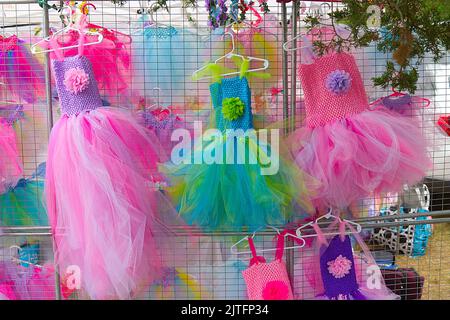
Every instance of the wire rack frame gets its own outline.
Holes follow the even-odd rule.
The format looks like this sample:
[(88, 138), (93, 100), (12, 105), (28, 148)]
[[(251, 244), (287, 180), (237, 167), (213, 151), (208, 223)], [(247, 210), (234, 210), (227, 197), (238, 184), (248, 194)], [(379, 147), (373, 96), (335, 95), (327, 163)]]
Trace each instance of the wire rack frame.
[[(296, 72), (298, 64), (297, 55), (293, 53), (289, 55), (283, 51), (281, 65), (283, 88), (282, 100), (278, 101), (283, 107), (277, 110), (285, 120), (289, 115), (292, 121), (289, 130), (299, 125), (296, 118), (297, 98), (302, 94), (296, 79)], [(404, 215), (401, 219), (414, 218), (425, 215), (434, 217), (431, 221), (387, 221), (395, 218), (376, 217), (355, 219), (355, 221), (360, 222), (364, 228), (368, 229), (378, 227), (397, 227), (407, 225), (433, 224), (446, 226), (450, 221), (449, 211), (445, 209), (445, 201), (449, 197), (445, 195), (449, 191), (444, 184), (442, 195), (442, 204), (434, 206), (435, 210), (427, 214), (420, 214)], [(288, 39), (290, 26), (290, 36), (294, 36), (299, 32), (297, 22), (299, 3), (295, 0), (289, 17), (289, 7), (284, 4), (272, 7), (280, 16), (283, 43)], [(51, 238), (50, 227), (2, 227), (1, 239), (7, 238), (36, 237)], [(45, 61), (48, 122), (49, 128), (53, 126), (54, 110), (52, 94), (50, 62), (47, 55)], [(228, 239), (245, 236), (246, 232), (205, 233), (194, 229), (187, 232), (197, 231), (199, 236), (210, 238), (212, 244), (223, 245), (224, 237)], [(448, 277), (441, 277), (439, 273), (438, 281), (439, 293), (432, 295), (431, 290), (431, 285), (426, 286), (428, 292), (427, 298), (449, 298), (450, 284)], [(298, 252), (288, 251), (286, 255), (286, 259), (291, 277), (295, 279), (298, 265)], [(449, 244), (446, 239), (441, 239), (438, 243), (440, 257), (439, 258), (441, 269), (447, 272), (445, 259), (448, 259), (448, 248)], [(50, 14), (47, 8), (43, 8), (43, 36), (48, 35), (50, 26)], [(272, 239), (274, 232), (269, 229), (260, 234), (265, 237), (262, 241), (262, 247), (273, 247)], [(232, 273), (214, 267), (203, 273), (210, 277), (217, 272), (226, 278)], [(15, 5), (24, 4), (35, 5), (35, 1), (0, 1), (0, 5)], [(117, 12), (115, 16), (106, 16), (102, 13), (99, 21), (113, 20), (113, 25), (119, 25), (117, 18)], [(226, 299), (245, 295), (242, 285), (238, 291), (232, 291), (233, 296), (225, 292)], [(55, 283), (56, 298), (61, 299), (59, 276), (56, 272)], [(128, 9), (129, 13), (126, 17), (131, 21), (131, 12), (136, 8), (133, 1), (129, 1)], [(448, 94), (438, 96), (435, 92), (433, 99), (448, 101)], [(145, 298), (155, 298), (155, 290), (151, 289)], [(432, 270), (435, 264), (431, 258), (428, 264), (428, 270)], [(303, 288), (303, 284), (294, 282), (294, 290)], [(361, 71), (364, 75), (368, 74), (364, 67), (364, 61), (357, 61), (363, 64)], [(214, 260), (214, 254), (208, 253), (204, 258)], [(410, 266), (415, 263), (405, 259), (404, 266)], [(160, 298), (171, 298), (170, 293), (164, 293)], [(177, 236), (183, 239), (183, 230), (178, 230)], [(432, 281), (436, 275), (431, 274), (427, 280)], [(439, 182), (432, 181), (431, 185), (439, 184)], [(207, 293), (202, 297), (211, 298)], [(170, 13), (168, 21), (173, 21)], [(425, 97), (426, 90), (422, 89)], [(103, 8), (103, 3), (98, 7)], [(219, 296), (224, 293), (219, 291)], [(288, 21), (293, 22), (288, 25)], [(381, 96), (382, 92), (377, 92)], [(374, 59), (376, 64), (378, 60)], [(448, 68), (446, 74), (448, 75)]]

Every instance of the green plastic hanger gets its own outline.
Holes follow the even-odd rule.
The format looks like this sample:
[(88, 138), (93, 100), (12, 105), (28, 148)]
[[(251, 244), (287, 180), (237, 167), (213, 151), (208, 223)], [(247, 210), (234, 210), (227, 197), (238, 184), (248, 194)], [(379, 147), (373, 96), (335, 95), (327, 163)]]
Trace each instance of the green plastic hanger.
[[(265, 59), (254, 57), (249, 56), (245, 57), (239, 54), (235, 53), (235, 46), (234, 37), (232, 33), (228, 32), (223, 35), (227, 35), (231, 36), (232, 50), (228, 53), (216, 59), (214, 63), (209, 63), (193, 73), (192, 78), (195, 80), (209, 79), (213, 79), (217, 82), (219, 77), (222, 78), (226, 76), (234, 75), (238, 75), (241, 77), (252, 74), (253, 75), (257, 74), (257, 72), (266, 70), (269, 66), (269, 61)], [(212, 67), (211, 64), (218, 65), (218, 62), (225, 59), (231, 59), (241, 69), (238, 71), (232, 71), (224, 67), (218, 66), (219, 68)], [(263, 67), (248, 70), (251, 61), (256, 61), (263, 62)], [(269, 75), (257, 76), (264, 78), (270, 77), (270, 73)], [(242, 61), (239, 64), (238, 59)], [(219, 69), (221, 72), (219, 75)], [(241, 67), (244, 65), (244, 68)]]

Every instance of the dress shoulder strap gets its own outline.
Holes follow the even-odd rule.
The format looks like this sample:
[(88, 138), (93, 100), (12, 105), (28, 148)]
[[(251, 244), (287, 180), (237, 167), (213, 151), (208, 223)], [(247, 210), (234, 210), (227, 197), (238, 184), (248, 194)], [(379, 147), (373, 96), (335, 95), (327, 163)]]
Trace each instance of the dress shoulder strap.
[(275, 259), (278, 260), (282, 260), (284, 252), (285, 237), (283, 234), (279, 234), (278, 236), (277, 234), (277, 242)]
[(315, 223), (311, 225), (314, 229), (317, 235), (319, 243), (322, 245), (326, 245), (328, 244), (323, 233), (321, 229), (318, 225), (319, 224)]
[(260, 256), (258, 256), (256, 250), (253, 239), (252, 237), (248, 237), (248, 241), (251, 252), (252, 253), (252, 257), (250, 261), (250, 266), (260, 263), (265, 263), (266, 261), (264, 257)]

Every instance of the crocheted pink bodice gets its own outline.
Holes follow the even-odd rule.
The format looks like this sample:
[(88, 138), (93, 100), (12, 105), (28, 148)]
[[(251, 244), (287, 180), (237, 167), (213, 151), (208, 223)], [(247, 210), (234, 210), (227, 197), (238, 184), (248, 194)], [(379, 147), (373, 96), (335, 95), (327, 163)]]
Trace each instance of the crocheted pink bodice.
[(304, 92), (306, 111), (306, 125), (310, 127), (322, 126), (332, 121), (345, 118), (349, 115), (359, 113), (368, 108), (368, 99), (366, 94), (361, 76), (353, 56), (347, 53), (333, 53), (315, 59), (312, 64), (302, 64), (299, 68), (299, 74)]

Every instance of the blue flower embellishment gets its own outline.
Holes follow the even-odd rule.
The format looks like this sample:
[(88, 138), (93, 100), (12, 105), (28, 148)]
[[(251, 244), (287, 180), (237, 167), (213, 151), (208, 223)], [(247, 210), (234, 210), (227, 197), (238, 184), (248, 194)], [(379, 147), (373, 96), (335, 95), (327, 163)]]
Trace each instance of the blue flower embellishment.
[(336, 70), (332, 72), (327, 76), (325, 83), (326, 88), (331, 92), (337, 95), (339, 95), (344, 94), (348, 92), (351, 86), (352, 79), (349, 73), (343, 70)]

